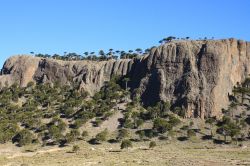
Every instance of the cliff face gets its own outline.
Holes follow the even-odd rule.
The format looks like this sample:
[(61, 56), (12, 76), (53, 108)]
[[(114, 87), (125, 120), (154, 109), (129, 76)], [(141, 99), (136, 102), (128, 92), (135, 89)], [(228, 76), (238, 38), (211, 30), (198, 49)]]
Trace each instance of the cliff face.
[(64, 61), (51, 59), (47, 59), (29, 56), (15, 56), (10, 58), (5, 62), (1, 73), (0, 80), (0, 84), (3, 86), (8, 86), (14, 83), (18, 83), (20, 86), (24, 87), (31, 81), (38, 83), (54, 83), (58, 82), (62, 85), (66, 85), (68, 84), (75, 83), (87, 91), (92, 95), (96, 92), (103, 86), (104, 82), (109, 81), (112, 75), (126, 75), (132, 66), (133, 61), (127, 59), (125, 60), (114, 60), (97, 62), (91, 61)]
[(27, 56), (18, 56), (12, 57), (6, 61), (2, 70), (0, 78), (0, 82), (2, 86), (12, 85), (15, 82), (22, 86), (26, 86), (28, 82), (32, 81), (42, 83), (52, 83), (59, 82), (62, 84), (76, 83), (91, 94), (97, 92), (103, 85), (105, 81), (109, 81), (112, 75), (120, 75), (130, 77), (129, 85), (132, 90), (137, 89), (144, 105), (154, 105), (158, 100), (170, 101), (175, 106), (179, 106), (186, 110), (186, 117), (198, 117), (202, 118), (210, 116), (220, 116), (222, 108), (226, 108), (228, 103), (228, 94), (231, 93), (233, 86), (242, 81), (250, 74), (250, 43), (233, 39), (209, 41), (174, 41), (161, 46), (157, 48), (153, 48), (149, 54), (143, 58), (130, 60), (126, 59), (122, 60), (112, 60), (99, 62), (83, 61), (64, 61), (49, 59), (44, 59)]
[[(222, 108), (227, 108), (228, 102), (228, 94), (232, 92), (232, 87), (238, 83), (236, 82), (241, 82), (250, 74), (250, 43), (232, 39), (230, 40), (208, 41), (180, 41), (169, 43), (152, 50), (149, 56), (143, 61), (141, 68), (145, 69), (141, 72), (139, 68), (131, 72), (132, 78), (132, 83), (139, 83), (134, 87), (139, 87), (144, 104), (149, 105), (158, 100), (167, 100), (177, 106), (182, 106), (187, 112), (186, 117), (197, 117), (220, 116)], [(138, 82), (137, 80), (139, 76), (141, 76)]]

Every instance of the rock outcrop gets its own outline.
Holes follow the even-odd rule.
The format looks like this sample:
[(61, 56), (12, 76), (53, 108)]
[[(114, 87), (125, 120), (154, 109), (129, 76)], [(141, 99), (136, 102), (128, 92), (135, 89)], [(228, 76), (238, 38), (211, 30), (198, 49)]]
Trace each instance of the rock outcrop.
[(26, 86), (28, 82), (33, 81), (39, 83), (53, 83), (57, 82), (64, 84), (76, 83), (92, 95), (100, 89), (104, 85), (105, 81), (109, 81), (113, 75), (118, 75), (130, 77), (129, 85), (132, 91), (136, 89), (140, 96), (144, 105), (152, 105), (161, 100), (166, 101), (170, 101), (173, 107), (178, 106), (186, 110), (186, 117), (198, 117), (202, 118), (212, 116), (221, 116), (221, 108), (226, 108), (228, 104), (228, 96), (232, 91), (233, 86), (242, 81), (250, 74), (250, 43), (244, 41), (233, 39), (227, 39), (223, 40), (193, 41), (172, 41), (156, 48), (152, 48), (149, 54), (139, 59), (133, 59), (113, 60), (97, 62), (89, 61), (65, 61), (50, 59), (46, 59), (28, 56), (15, 56), (8, 59), (5, 63), (1, 72), (0, 80), (1, 86), (8, 86), (16, 82), (22, 86)]

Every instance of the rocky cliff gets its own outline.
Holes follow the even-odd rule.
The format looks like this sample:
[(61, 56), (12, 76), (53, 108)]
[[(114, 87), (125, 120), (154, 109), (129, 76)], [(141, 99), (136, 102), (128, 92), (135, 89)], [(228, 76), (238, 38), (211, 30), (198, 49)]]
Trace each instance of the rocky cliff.
[(144, 105), (152, 105), (160, 100), (172, 102), (173, 107), (178, 106), (186, 110), (186, 117), (198, 117), (202, 118), (210, 116), (221, 116), (221, 108), (226, 108), (228, 103), (228, 95), (231, 93), (233, 86), (242, 81), (250, 74), (250, 43), (244, 41), (232, 39), (226, 39), (224, 40), (192, 41), (174, 41), (152, 49), (149, 55), (145, 56), (140, 59), (133, 59), (113, 60), (97, 62), (87, 61), (63, 61), (51, 59), (45, 59), (28, 56), (15, 56), (8, 59), (5, 63), (1, 72), (0, 80), (1, 86), (8, 86), (14, 83), (18, 83), (22, 86), (26, 86), (28, 82), (32, 81), (42, 83), (53, 83), (57, 82), (64, 84), (76, 83), (91, 94), (93, 94), (101, 88), (105, 81), (109, 81), (112, 75), (120, 75), (130, 77), (129, 85), (132, 92), (135, 88), (140, 95)]

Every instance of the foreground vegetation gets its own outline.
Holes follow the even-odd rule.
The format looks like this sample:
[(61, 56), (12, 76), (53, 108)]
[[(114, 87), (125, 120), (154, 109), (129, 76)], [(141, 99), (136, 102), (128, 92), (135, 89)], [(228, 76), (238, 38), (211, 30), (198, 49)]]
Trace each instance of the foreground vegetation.
[[(46, 165), (59, 166), (65, 166), (72, 165), (76, 166), (85, 165), (138, 165), (158, 165), (156, 166), (169, 165), (181, 166), (204, 165), (224, 166), (233, 165), (249, 165), (250, 161), (249, 157), (250, 149), (248, 148), (224, 145), (219, 146), (209, 142), (210, 141), (195, 142), (195, 143), (188, 141), (183, 142), (175, 141), (157, 140), (157, 146), (153, 148), (148, 147), (150, 141), (137, 142), (133, 143), (133, 148), (120, 150), (119, 144), (115, 144), (105, 143), (97, 145), (91, 145), (83, 141), (77, 142), (79, 149), (74, 152), (72, 151), (73, 145), (64, 148), (46, 147), (41, 148), (33, 147), (24, 147), (15, 149), (11, 152), (7, 152), (4, 154), (0, 155), (0, 165), (12, 165), (35, 166), (42, 166)], [(6, 147), (0, 145), (1, 151)]]

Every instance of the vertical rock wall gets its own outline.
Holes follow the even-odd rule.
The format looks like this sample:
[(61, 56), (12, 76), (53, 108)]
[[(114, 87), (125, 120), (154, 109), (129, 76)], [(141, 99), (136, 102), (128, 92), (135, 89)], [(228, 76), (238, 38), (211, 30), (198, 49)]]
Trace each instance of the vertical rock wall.
[(250, 66), (250, 43), (243, 41), (232, 39), (224, 39), (226, 40), (192, 41), (174, 41), (163, 45), (156, 48), (152, 48), (150, 54), (145, 56), (140, 59), (133, 59), (113, 60), (97, 62), (89, 61), (64, 61), (49, 59), (44, 59), (28, 56), (16, 56), (12, 57), (6, 61), (2, 70), (0, 78), (1, 86), (7, 86), (16, 82), (22, 86), (26, 86), (28, 82), (32, 81), (42, 83), (53, 83), (58, 82), (62, 84), (69, 84), (74, 82), (87, 91), (92, 95), (102, 87), (105, 81), (109, 81), (113, 75), (118, 75), (130, 77), (129, 85), (132, 91), (136, 89), (139, 93), (144, 106), (153, 105), (159, 100), (170, 101), (173, 107), (179, 106), (186, 110), (186, 117), (198, 117), (202, 118), (210, 116), (221, 116), (221, 108), (226, 108), (228, 104), (228, 96), (231, 92), (233, 87), (238, 82), (242, 82), (250, 73), (249, 64)]

